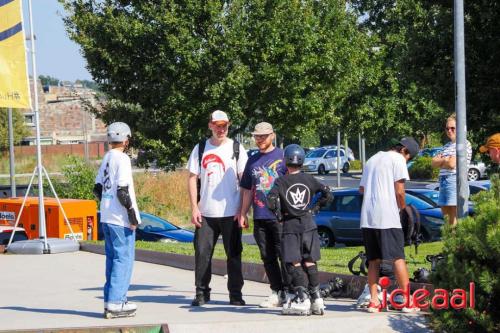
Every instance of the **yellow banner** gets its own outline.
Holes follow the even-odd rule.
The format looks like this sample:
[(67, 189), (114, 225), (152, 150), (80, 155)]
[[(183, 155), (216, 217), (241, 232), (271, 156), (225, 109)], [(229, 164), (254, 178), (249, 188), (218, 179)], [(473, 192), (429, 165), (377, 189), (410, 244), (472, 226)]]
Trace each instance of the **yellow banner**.
[(0, 0), (0, 98), (0, 107), (31, 109), (31, 102), (27, 69), (25, 43), (25, 39), (22, 22), (21, 0)]

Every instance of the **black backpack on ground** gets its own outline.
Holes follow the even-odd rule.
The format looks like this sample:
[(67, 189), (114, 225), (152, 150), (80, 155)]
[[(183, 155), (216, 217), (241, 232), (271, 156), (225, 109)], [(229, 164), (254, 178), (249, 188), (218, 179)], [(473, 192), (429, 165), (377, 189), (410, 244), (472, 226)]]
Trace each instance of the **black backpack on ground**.
[[(204, 139), (199, 142), (198, 147), (198, 157), (199, 171), (201, 175), (201, 166), (203, 154), (205, 150), (206, 142), (209, 139)], [(237, 163), (239, 159), (240, 148), (240, 144), (237, 140), (233, 140), (233, 154), (232, 159), (236, 159)], [(197, 179), (197, 200), (199, 203), (200, 199), (201, 183), (201, 179), (199, 176)], [(237, 172), (238, 173), (238, 169)]]
[(404, 242), (405, 246), (415, 244), (415, 253), (418, 253), (418, 245), (422, 242), (421, 223), (420, 215), (417, 209), (412, 205), (407, 205), (400, 213), (400, 220), (402, 227), (404, 235)]

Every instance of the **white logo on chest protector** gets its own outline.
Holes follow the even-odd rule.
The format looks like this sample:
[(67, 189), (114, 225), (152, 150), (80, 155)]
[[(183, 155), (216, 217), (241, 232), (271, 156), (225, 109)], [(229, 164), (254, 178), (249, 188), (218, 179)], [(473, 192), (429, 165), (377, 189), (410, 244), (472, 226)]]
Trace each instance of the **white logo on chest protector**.
[(296, 209), (305, 210), (309, 203), (310, 197), (309, 188), (303, 184), (299, 183), (293, 185), (289, 188), (286, 193), (286, 199), (288, 204), (292, 207)]

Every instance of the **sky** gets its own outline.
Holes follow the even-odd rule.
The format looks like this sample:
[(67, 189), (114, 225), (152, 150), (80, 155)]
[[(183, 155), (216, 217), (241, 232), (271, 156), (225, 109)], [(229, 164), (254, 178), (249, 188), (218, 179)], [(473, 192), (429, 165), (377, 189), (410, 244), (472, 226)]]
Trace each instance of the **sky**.
[[(37, 76), (42, 75), (48, 75), (61, 80), (75, 81), (77, 79), (81, 79), (92, 80), (91, 76), (85, 67), (87, 63), (81, 54), (78, 44), (70, 40), (66, 32), (62, 19), (65, 14), (64, 9), (60, 3), (56, 0), (31, 0), (33, 13), (32, 13), (34, 32), (36, 37), (35, 46), (35, 55), (37, 72)], [(23, 11), (24, 15), (24, 27), (26, 36), (30, 34), (28, 10), (28, 0), (22, 0)], [(31, 62), (31, 54), (28, 54), (28, 61)], [(31, 42), (27, 40), (27, 48), (29, 48)], [(30, 65), (30, 75), (32, 74)]]

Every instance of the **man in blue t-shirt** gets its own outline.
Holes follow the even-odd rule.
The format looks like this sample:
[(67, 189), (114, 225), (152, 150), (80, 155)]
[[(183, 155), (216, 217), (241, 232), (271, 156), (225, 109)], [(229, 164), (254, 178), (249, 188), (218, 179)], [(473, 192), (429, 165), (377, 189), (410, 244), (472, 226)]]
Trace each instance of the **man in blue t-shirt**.
[(275, 136), (272, 125), (266, 122), (261, 122), (255, 126), (255, 130), (252, 134), (259, 149), (258, 153), (250, 157), (247, 163), (240, 182), (242, 193), (242, 201), (240, 221), (240, 227), (248, 228), (247, 214), (251, 204), (253, 208), (254, 226), (254, 237), (259, 248), (266, 273), (269, 280), (272, 293), (260, 306), (265, 308), (280, 307), (285, 300), (284, 285), (287, 279), (283, 264), (279, 265), (281, 261), (280, 250), (280, 242), (282, 230), (282, 224), (277, 221), (275, 215), (266, 207), (266, 197), (273, 186), (276, 179), (286, 173), (286, 166), (283, 158), (284, 154), (282, 149), (274, 147), (273, 142)]

